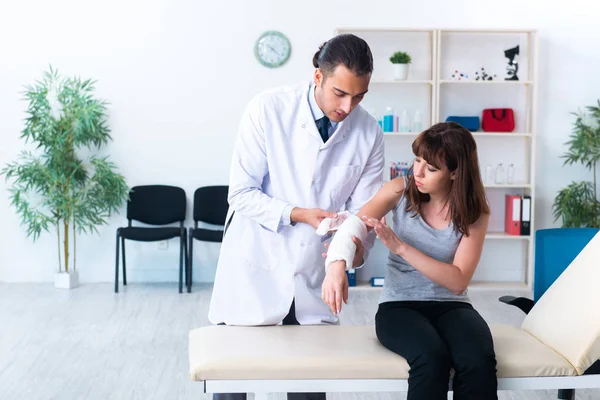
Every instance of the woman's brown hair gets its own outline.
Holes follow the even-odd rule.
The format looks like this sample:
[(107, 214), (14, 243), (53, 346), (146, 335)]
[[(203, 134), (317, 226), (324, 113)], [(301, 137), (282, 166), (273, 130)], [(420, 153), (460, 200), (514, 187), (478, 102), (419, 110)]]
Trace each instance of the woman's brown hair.
[[(455, 230), (466, 236), (469, 236), (469, 226), (478, 220), (482, 214), (490, 212), (481, 178), (476, 143), (471, 133), (459, 124), (452, 122), (439, 123), (424, 131), (416, 138), (412, 145), (412, 149), (415, 156), (422, 158), (440, 170), (445, 165), (454, 176), (448, 199), (448, 207)], [(407, 200), (406, 212), (415, 212), (414, 216), (420, 213), (422, 203), (429, 201), (430, 195), (419, 192), (415, 183), (412, 165), (409, 170), (405, 193)]]

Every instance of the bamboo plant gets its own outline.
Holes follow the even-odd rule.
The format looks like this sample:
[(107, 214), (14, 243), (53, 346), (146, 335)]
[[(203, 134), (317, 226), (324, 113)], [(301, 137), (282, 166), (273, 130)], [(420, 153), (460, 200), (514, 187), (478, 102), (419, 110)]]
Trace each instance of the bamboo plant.
[[(21, 224), (27, 226), (27, 236), (37, 240), (43, 231), (49, 232), (51, 227), (56, 227), (58, 246), (58, 271), (69, 273), (69, 252), (73, 252), (73, 271), (76, 270), (76, 234), (98, 232), (97, 226), (107, 223), (108, 218), (119, 209), (128, 197), (129, 189), (123, 176), (115, 171), (116, 167), (107, 157), (92, 154), (94, 150), (100, 150), (111, 138), (106, 115), (107, 102), (95, 97), (95, 81), (73, 77), (63, 77), (51, 66), (49, 72), (44, 72), (43, 79), (25, 87), (24, 98), (28, 103), (27, 115), (21, 137), (25, 142), (34, 144), (35, 151), (22, 151), (18, 160), (7, 164), (0, 173), (11, 183), (9, 187), (11, 202), (21, 218)], [(68, 240), (71, 231), (73, 235), (72, 241)]]
[(562, 156), (565, 160), (564, 164), (582, 163), (592, 174), (592, 181), (573, 182), (567, 187), (558, 192), (553, 205), (553, 213), (556, 220), (561, 219), (563, 227), (591, 227), (600, 228), (600, 202), (598, 196), (597, 167), (600, 160), (600, 99), (597, 106), (587, 106), (587, 113), (578, 112), (574, 114), (576, 118), (570, 140), (566, 143), (569, 147), (566, 153)]

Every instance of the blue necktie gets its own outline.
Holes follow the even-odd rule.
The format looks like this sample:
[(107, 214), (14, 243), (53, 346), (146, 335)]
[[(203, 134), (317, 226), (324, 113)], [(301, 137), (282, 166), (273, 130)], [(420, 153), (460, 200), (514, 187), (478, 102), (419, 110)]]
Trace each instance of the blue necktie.
[(322, 138), (324, 143), (328, 140), (329, 136), (329, 124), (330, 126), (329, 119), (325, 116), (316, 121), (316, 125)]

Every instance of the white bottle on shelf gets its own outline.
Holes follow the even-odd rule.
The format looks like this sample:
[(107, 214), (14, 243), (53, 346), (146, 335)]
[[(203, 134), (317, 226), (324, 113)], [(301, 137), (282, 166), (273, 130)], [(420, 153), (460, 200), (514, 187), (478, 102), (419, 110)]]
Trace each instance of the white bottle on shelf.
[(509, 164), (509, 165), (507, 168), (507, 182), (508, 184), (512, 184), (514, 183), (515, 173), (514, 166), (513, 164)]
[(495, 180), (495, 184), (504, 184), (505, 178), (505, 174), (504, 169), (501, 162), (500, 162), (496, 168)]
[(408, 113), (405, 109), (402, 114), (401, 121), (400, 131), (403, 132), (410, 132), (410, 123)]
[(495, 180), (493, 165), (489, 164), (486, 167), (486, 183), (489, 184), (493, 184)]
[(415, 113), (413, 121), (413, 132), (421, 132), (423, 128), (422, 125), (421, 117), (420, 112), (418, 109)]

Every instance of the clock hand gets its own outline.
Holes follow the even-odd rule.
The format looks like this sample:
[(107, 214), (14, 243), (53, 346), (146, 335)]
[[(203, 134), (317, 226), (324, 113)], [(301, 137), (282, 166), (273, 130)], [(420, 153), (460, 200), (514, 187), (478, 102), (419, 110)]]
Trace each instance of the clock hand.
[(268, 47), (276, 54), (281, 57), (281, 54), (280, 54), (273, 48), (269, 45), (267, 43), (267, 47)]

